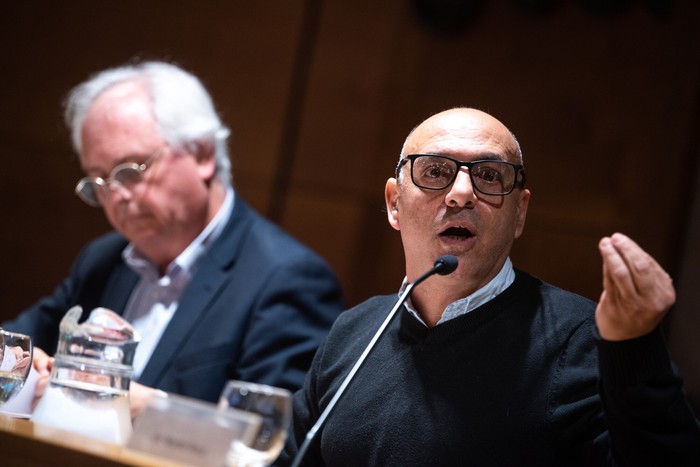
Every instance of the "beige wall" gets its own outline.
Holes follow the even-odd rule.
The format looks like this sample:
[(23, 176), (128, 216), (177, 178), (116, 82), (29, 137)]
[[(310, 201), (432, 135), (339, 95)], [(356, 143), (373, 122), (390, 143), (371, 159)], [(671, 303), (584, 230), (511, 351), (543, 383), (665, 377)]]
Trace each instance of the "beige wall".
[(410, 0), (288, 0), (281, 2), (126, 0), (108, 3), (85, 0), (2, 2), (0, 10), (2, 109), (0, 116), (0, 153), (4, 158), (0, 203), (4, 220), (0, 235), (4, 260), (0, 289), (4, 304), (0, 317), (10, 317), (58, 284), (81, 245), (108, 228), (99, 211), (84, 206), (71, 192), (80, 172), (61, 121), (60, 102), (68, 89), (94, 71), (138, 57), (172, 59), (198, 74), (209, 87), (224, 119), (233, 130), (234, 179), (240, 193), (254, 206), (325, 256), (340, 276), (351, 305), (373, 294), (394, 292), (402, 280), (403, 260), (398, 234), (388, 227), (383, 210), (383, 184), (392, 173), (403, 139), (411, 127), (432, 113), (458, 104), (479, 107), (502, 119), (518, 136), (524, 150), (532, 199), (526, 232), (513, 253), (516, 265), (556, 284), (596, 299), (600, 292), (600, 263), (595, 245), (601, 236), (619, 230), (630, 234), (676, 276), (680, 296), (678, 309), (669, 325), (669, 338), (697, 399), (700, 390), (700, 343), (689, 334), (697, 328), (698, 204), (686, 201), (696, 191), (700, 125), (700, 3), (693, 0), (675, 0), (668, 16), (654, 14), (649, 2), (632, 2), (616, 15), (592, 14), (580, 1), (564, 0), (546, 14), (526, 13), (509, 0), (488, 0), (462, 30), (452, 35), (437, 34), (418, 19)]

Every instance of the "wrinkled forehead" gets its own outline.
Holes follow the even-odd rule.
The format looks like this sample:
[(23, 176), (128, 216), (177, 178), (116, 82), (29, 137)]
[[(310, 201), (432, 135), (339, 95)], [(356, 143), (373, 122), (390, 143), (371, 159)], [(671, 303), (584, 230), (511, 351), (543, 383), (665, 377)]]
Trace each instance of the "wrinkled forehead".
[(457, 109), (438, 114), (428, 119), (416, 128), (407, 139), (404, 149), (404, 155), (415, 153), (426, 153), (450, 155), (456, 157), (468, 159), (477, 158), (481, 155), (490, 154), (501, 155), (506, 161), (519, 162), (519, 156), (516, 142), (510, 131), (499, 121), (486, 113), (471, 109)]

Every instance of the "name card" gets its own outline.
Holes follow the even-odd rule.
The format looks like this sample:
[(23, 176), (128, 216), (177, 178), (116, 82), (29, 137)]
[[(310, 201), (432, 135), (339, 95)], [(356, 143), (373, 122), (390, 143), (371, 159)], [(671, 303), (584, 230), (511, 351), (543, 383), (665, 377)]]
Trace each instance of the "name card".
[(134, 423), (134, 430), (127, 445), (129, 449), (140, 451), (183, 463), (209, 467), (220, 467), (225, 464), (226, 457), (233, 441), (237, 439), (247, 445), (251, 444), (260, 428), (263, 419), (258, 415), (235, 409), (219, 410), (214, 404), (186, 397), (169, 394), (150, 398), (142, 412)]

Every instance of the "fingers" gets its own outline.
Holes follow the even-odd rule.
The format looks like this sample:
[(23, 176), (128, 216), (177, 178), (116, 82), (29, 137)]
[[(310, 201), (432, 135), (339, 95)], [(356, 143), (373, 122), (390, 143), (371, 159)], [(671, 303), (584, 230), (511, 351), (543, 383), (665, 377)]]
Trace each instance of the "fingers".
[(655, 328), (668, 310), (675, 301), (675, 291), (670, 277), (656, 261), (638, 245), (628, 237), (622, 234), (617, 233), (600, 240), (599, 247), (603, 262), (603, 290), (596, 314), (596, 319), (601, 336), (610, 340), (619, 340), (638, 337), (649, 332)]
[(129, 391), (130, 408), (132, 420), (135, 420), (146, 405), (147, 400), (151, 397), (162, 393), (162, 391), (138, 383), (131, 381)]
[(35, 389), (33, 407), (37, 405), (49, 384), (50, 374), (53, 364), (54, 359), (47, 354), (40, 348), (34, 346), (33, 353), (33, 358), (32, 363), (35, 370), (40, 374)]
[(44, 375), (49, 376), (52, 367), (54, 359), (47, 354), (40, 348), (34, 346), (33, 353), (33, 365), (35, 369), (40, 375)]
[(29, 355), (22, 355), (15, 363), (13, 368), (12, 369), (13, 372), (17, 372), (26, 373), (31, 363), (30, 360)]
[(32, 405), (33, 408), (36, 408), (40, 400), (44, 394), (49, 383), (50, 378), (49, 374), (45, 375), (40, 375), (35, 388), (34, 399)]
[(618, 286), (623, 296), (633, 299), (641, 299), (650, 301), (649, 306), (662, 311), (667, 310), (675, 301), (675, 293), (671, 277), (652, 257), (630, 238), (618, 232), (611, 237), (612, 246), (625, 264), (621, 267), (618, 261), (614, 261), (616, 269), (610, 272), (614, 281)]
[(612, 237), (604, 237), (599, 244), (599, 248), (603, 262), (603, 269), (604, 289), (608, 292), (628, 291), (632, 289), (636, 289), (634, 282), (629, 274), (629, 270), (626, 261), (614, 244)]

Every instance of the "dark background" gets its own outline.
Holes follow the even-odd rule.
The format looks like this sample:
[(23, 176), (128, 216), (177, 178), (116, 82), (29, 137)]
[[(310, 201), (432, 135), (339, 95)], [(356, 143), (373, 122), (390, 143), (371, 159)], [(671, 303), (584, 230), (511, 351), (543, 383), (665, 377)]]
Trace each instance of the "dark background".
[(240, 194), (261, 212), (322, 254), (337, 271), (351, 305), (375, 294), (397, 291), (403, 276), (403, 257), (398, 234), (387, 225), (383, 202), (384, 181), (391, 175), (408, 130), (432, 113), (456, 106), (473, 106), (492, 113), (515, 132), (523, 148), (532, 197), (526, 230), (513, 251), (514, 264), (552, 283), (596, 299), (601, 291), (601, 267), (596, 245), (600, 237), (619, 230), (630, 235), (659, 260), (675, 279), (680, 300), (665, 324), (672, 353), (684, 372), (689, 394), (700, 408), (700, 315), (700, 192), (700, 2), (689, 0), (295, 0), (264, 2), (228, 0), (0, 1), (1, 86), (0, 149), (3, 159), (0, 205), (4, 220), (0, 233), (3, 255), (0, 289), (3, 304), (0, 320), (11, 317), (52, 289), (66, 273), (75, 254), (85, 242), (109, 228), (100, 211), (85, 206), (71, 191), (81, 174), (62, 120), (61, 103), (68, 89), (95, 71), (141, 57), (171, 60), (200, 76), (211, 92), (226, 123), (232, 128), (234, 182)]

